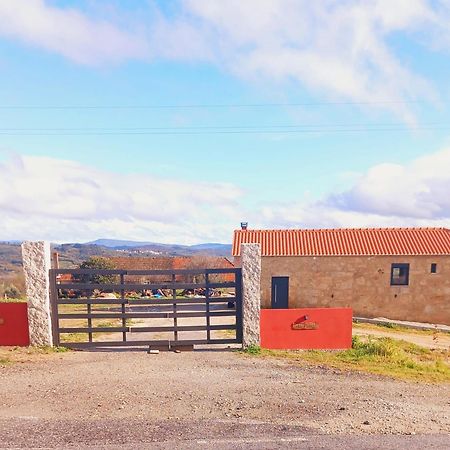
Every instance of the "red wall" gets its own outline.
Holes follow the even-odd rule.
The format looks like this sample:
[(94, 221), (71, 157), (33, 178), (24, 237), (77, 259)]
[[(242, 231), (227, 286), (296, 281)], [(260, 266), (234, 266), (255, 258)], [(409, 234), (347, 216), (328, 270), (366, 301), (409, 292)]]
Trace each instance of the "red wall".
[(27, 311), (27, 303), (0, 303), (0, 346), (25, 346), (29, 345), (29, 333)]
[(269, 349), (347, 349), (352, 347), (352, 308), (305, 308), (303, 309), (262, 309), (260, 318), (261, 332), (261, 347)]

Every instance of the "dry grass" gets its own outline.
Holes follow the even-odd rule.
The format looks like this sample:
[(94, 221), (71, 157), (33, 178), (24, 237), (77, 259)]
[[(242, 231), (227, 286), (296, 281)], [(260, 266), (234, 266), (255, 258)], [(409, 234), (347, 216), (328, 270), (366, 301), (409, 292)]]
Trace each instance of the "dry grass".
[(249, 349), (248, 354), (290, 359), (314, 365), (326, 366), (344, 370), (359, 371), (406, 380), (429, 382), (450, 382), (450, 351), (432, 350), (401, 340), (383, 337), (378, 339), (373, 337), (363, 340), (354, 336), (352, 348), (344, 351), (321, 351), (317, 350), (299, 351), (260, 350), (256, 348)]
[(15, 363), (21, 363), (37, 361), (47, 357), (53, 357), (57, 354), (63, 353), (69, 351), (67, 348), (61, 347), (55, 347), (43, 346), (35, 347), (29, 346), (31, 347), (0, 347), (0, 367)]
[(430, 335), (441, 335), (448, 336), (450, 333), (445, 331), (437, 330), (422, 330), (400, 325), (390, 323), (382, 324), (374, 324), (358, 322), (353, 324), (353, 328), (356, 329), (371, 331), (369, 330), (382, 331), (389, 331), (409, 334), (429, 336)]
[(5, 299), (2, 295), (0, 298), (0, 303), (23, 303), (27, 302), (27, 298), (25, 297), (18, 298), (16, 299), (9, 298)]

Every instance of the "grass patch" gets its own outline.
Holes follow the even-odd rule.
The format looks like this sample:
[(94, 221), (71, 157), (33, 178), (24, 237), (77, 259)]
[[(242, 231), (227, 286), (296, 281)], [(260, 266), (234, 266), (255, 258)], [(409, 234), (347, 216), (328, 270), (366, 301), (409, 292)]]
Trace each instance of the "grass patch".
[(260, 350), (260, 352), (245, 352), (249, 354), (287, 358), (302, 361), (316, 365), (322, 365), (339, 369), (359, 371), (401, 379), (428, 382), (450, 382), (450, 351), (441, 351), (428, 349), (405, 341), (385, 337), (381, 338), (370, 337), (365, 341), (354, 335), (351, 349), (343, 351), (321, 351), (317, 350), (301, 351)]
[(261, 354), (262, 350), (260, 346), (256, 345), (251, 345), (242, 351), (244, 352), (244, 353), (252, 355), (257, 355)]
[(27, 301), (27, 297), (17, 298), (9, 298), (5, 299), (4, 297), (0, 297), (0, 303), (26, 303)]
[(5, 366), (11, 364), (28, 362), (32, 361), (41, 360), (41, 358), (45, 358), (45, 355), (49, 355), (57, 353), (64, 353), (70, 351), (70, 350), (64, 347), (37, 346), (21, 347), (0, 347), (0, 366)]
[(353, 329), (368, 330), (389, 331), (405, 333), (409, 334), (422, 335), (450, 335), (450, 333), (442, 330), (436, 329), (435, 330), (427, 329), (422, 330), (400, 325), (391, 323), (386, 323), (374, 324), (359, 322), (353, 322)]
[(217, 334), (220, 335), (221, 338), (228, 339), (234, 339), (236, 336), (236, 330), (232, 329), (228, 329), (226, 330), (221, 330), (217, 331)]
[(39, 346), (35, 347), (28, 347), (35, 353), (47, 354), (56, 353), (63, 353), (68, 351), (70, 350), (65, 347), (61, 347), (55, 346), (54, 347), (48, 346)]
[[(88, 342), (88, 333), (60, 333), (60, 343), (71, 342), (75, 343), (80, 342)], [(106, 328), (121, 327), (122, 325), (121, 318), (113, 321), (106, 321), (98, 322), (93, 328)], [(93, 332), (92, 334), (93, 340), (99, 337), (104, 336), (108, 336), (112, 334), (103, 332), (99, 333)], [(77, 326), (75, 325), (72, 324), (64, 326), (70, 327)], [(87, 326), (86, 324), (82, 324), (81, 327)], [(126, 326), (131, 326), (128, 322)], [(68, 321), (72, 319), (66, 319)]]

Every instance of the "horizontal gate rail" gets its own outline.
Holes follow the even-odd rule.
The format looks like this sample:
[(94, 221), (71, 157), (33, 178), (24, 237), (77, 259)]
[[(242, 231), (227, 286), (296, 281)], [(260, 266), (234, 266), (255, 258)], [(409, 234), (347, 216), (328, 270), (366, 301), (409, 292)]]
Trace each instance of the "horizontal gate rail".
[(241, 269), (237, 268), (227, 268), (219, 269), (221, 268), (210, 269), (201, 268), (197, 269), (186, 269), (164, 270), (128, 270), (106, 269), (51, 269), (57, 272), (57, 274), (88, 275), (129, 275), (133, 276), (138, 275), (173, 275), (171, 274), (180, 275), (212, 274), (226, 274), (230, 273), (235, 274), (240, 274)]
[[(188, 305), (190, 304), (194, 305), (205, 304), (205, 297), (201, 298), (187, 298), (175, 299), (168, 297), (164, 297), (157, 300), (145, 299), (130, 299), (128, 302), (129, 305), (160, 305), (162, 306), (166, 304), (168, 305), (173, 303), (178, 304), (184, 304)], [(234, 302), (236, 301), (236, 297), (210, 297), (209, 300), (212, 303), (223, 303)]]
[[(175, 300), (170, 297), (164, 297), (157, 299), (131, 299), (127, 298), (119, 299), (92, 298), (78, 299), (70, 299), (62, 298), (57, 300), (57, 304), (96, 304), (100, 305), (119, 304), (126, 304), (130, 306), (137, 305), (158, 305), (162, 306), (167, 305), (169, 306), (174, 303), (181, 304), (185, 304), (200, 305), (205, 303), (205, 297), (191, 298), (178, 298)], [(223, 303), (236, 302), (237, 299), (234, 295), (229, 297), (210, 297), (209, 299), (210, 303)]]
[[(211, 269), (197, 268), (177, 270), (158, 270), (50, 269), (53, 325), (56, 345), (62, 345), (73, 348), (132, 346), (219, 344), (242, 343), (241, 270), (236, 268)], [(114, 292), (113, 298), (101, 297), (104, 292)], [(146, 276), (154, 278), (143, 281)], [(137, 339), (132, 336), (143, 337)]]
[[(199, 312), (163, 312), (141, 313), (134, 312), (122, 313), (85, 313), (63, 314), (59, 314), (59, 319), (88, 319), (123, 318), (133, 319), (144, 318), (187, 318), (206, 317), (207, 313), (206, 311), (201, 311)], [(209, 315), (212, 317), (235, 317), (235, 311), (227, 312), (229, 311), (210, 311)]]
[[(166, 327), (92, 327), (84, 328), (86, 327), (78, 328), (59, 328), (59, 333), (89, 333), (106, 332), (110, 333), (115, 332), (160, 332), (183, 331), (201, 331), (205, 330), (205, 326), (170, 326)], [(236, 329), (236, 325), (210, 325), (210, 330), (232, 330)]]
[(74, 328), (59, 328), (59, 333), (100, 333), (105, 332), (109, 333), (118, 332), (128, 332), (130, 331), (129, 327), (79, 327)]
[[(86, 342), (76, 342), (64, 345), (71, 348), (78, 349), (97, 347), (118, 347), (133, 346), (131, 347), (147, 346), (164, 347), (175, 347), (180, 346), (201, 345), (206, 343), (203, 339), (193, 339), (189, 340), (180, 340), (176, 341), (172, 340), (153, 340), (149, 343), (147, 340), (135, 341), (99, 341), (94, 343)], [(216, 339), (213, 344), (235, 344), (237, 340), (233, 339)]]
[(109, 284), (95, 283), (83, 283), (58, 283), (58, 289), (64, 289), (68, 290), (72, 289), (77, 290), (90, 290), (99, 289), (109, 291), (109, 290), (118, 291), (125, 288), (125, 289), (137, 291), (138, 290), (177, 289), (188, 289), (211, 288), (228, 288), (235, 287), (235, 283), (231, 282), (213, 283), (205, 284), (207, 283), (184, 283), (180, 282), (162, 283), (149, 283), (145, 284), (127, 283), (113, 283)]

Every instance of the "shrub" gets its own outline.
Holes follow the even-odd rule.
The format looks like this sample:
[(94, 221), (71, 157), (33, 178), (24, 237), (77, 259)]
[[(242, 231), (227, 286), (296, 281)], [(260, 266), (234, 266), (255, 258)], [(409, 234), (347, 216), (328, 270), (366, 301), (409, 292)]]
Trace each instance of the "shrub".
[[(85, 261), (79, 265), (80, 269), (92, 269), (107, 270), (111, 270), (116, 269), (114, 265), (109, 259), (102, 257), (94, 256)], [(109, 284), (117, 282), (117, 276), (113, 275), (81, 275), (79, 277), (80, 281), (87, 283), (87, 282), (92, 281), (93, 283), (104, 284)]]
[(12, 284), (11, 283), (4, 291), (4, 293), (7, 298), (16, 299), (21, 298), (22, 294), (20, 290), (15, 286)]
[(245, 352), (249, 354), (256, 355), (261, 353), (261, 347), (257, 345), (251, 345), (245, 349)]

